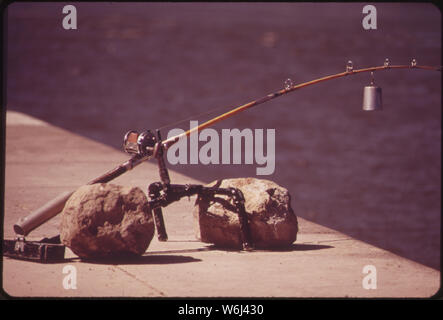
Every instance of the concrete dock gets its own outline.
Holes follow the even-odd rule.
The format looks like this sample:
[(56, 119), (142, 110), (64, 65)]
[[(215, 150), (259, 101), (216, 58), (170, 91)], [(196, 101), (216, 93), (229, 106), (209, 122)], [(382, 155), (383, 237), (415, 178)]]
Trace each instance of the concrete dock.
[[(164, 209), (165, 220), (169, 238), (168, 242), (158, 242), (155, 236), (145, 254), (138, 261), (118, 262), (110, 264), (83, 262), (68, 249), (65, 262), (42, 264), (3, 257), (2, 282), (4, 293), (12, 297), (214, 297), (286, 297), (290, 298), (307, 297), (398, 297), (405, 298), (434, 296), (440, 288), (440, 271), (417, 263), (330, 229), (298, 217), (300, 230), (296, 241), (290, 249), (283, 251), (270, 251), (260, 250), (248, 252), (222, 250), (196, 240), (192, 212), (194, 198), (186, 198)], [(127, 160), (128, 156), (122, 152), (20, 113), (9, 111), (6, 115), (6, 148), (4, 210), (4, 239), (14, 239), (13, 225), (18, 220), (63, 192), (73, 190)], [(116, 179), (113, 183), (140, 187), (145, 191), (148, 184), (158, 180), (158, 171), (154, 162), (146, 162), (130, 172)], [(31, 233), (26, 239), (36, 240), (58, 234), (59, 215)], [(65, 288), (63, 284), (68, 272), (67, 265), (74, 267), (76, 278), (76, 288)], [(171, 178), (174, 183), (200, 183), (194, 179), (171, 171)]]

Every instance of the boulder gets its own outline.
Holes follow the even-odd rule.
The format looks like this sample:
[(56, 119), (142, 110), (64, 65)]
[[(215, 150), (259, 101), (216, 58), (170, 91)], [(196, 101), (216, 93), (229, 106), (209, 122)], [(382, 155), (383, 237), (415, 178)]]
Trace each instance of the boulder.
[[(214, 181), (206, 186), (226, 188), (231, 187), (240, 189), (245, 197), (245, 207), (248, 217), (251, 235), (255, 248), (260, 249), (284, 248), (289, 246), (296, 240), (298, 229), (298, 222), (291, 206), (291, 197), (288, 190), (269, 180), (250, 178), (238, 178), (236, 179), (227, 179)], [(197, 197), (193, 213), (196, 229), (196, 237), (203, 242), (211, 243), (219, 247), (239, 249), (242, 245), (241, 241), (238, 214), (232, 210), (233, 202), (229, 197), (221, 195)]]
[(60, 241), (67, 246), (78, 256), (85, 259), (96, 259), (135, 256), (143, 254), (148, 247), (154, 235), (155, 229), (153, 218), (149, 208), (147, 197), (139, 187), (125, 187), (113, 184), (100, 184), (86, 185), (79, 188), (68, 200), (62, 212), (60, 228)]

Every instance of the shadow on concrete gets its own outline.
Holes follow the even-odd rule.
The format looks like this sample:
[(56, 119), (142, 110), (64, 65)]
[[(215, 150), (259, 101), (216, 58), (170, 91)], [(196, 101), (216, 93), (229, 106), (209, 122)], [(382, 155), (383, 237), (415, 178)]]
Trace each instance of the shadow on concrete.
[(74, 262), (79, 261), (79, 258), (69, 258), (61, 259), (46, 261), (45, 262), (35, 259), (30, 259), (32, 258), (27, 259), (25, 258), (13, 257), (5, 255), (4, 254), (3, 259), (20, 260), (28, 262), (32, 262), (38, 264), (65, 264), (69, 262)]
[(206, 251), (210, 251), (215, 249), (211, 246), (209, 246), (207, 247), (200, 248), (194, 249), (183, 249), (175, 250), (157, 251), (149, 252), (146, 256), (150, 255), (163, 254), (183, 253), (192, 253)]
[(202, 259), (197, 259), (189, 256), (177, 255), (154, 255), (150, 254), (138, 257), (126, 258), (105, 259), (95, 260), (90, 260), (82, 259), (79, 261), (95, 264), (118, 265), (138, 265), (147, 264), (145, 265), (154, 264), (174, 264), (181, 263), (198, 262)]
[(294, 251), (302, 251), (317, 250), (335, 248), (332, 246), (327, 245), (311, 244), (294, 244), (293, 243), (292, 248), (288, 249), (289, 252), (289, 250)]
[(286, 247), (272, 248), (257, 248), (251, 251), (244, 251), (239, 249), (231, 248), (224, 248), (217, 246), (213, 245), (209, 247), (209, 249), (216, 250), (228, 251), (233, 252), (281, 252), (302, 251), (317, 250), (335, 248), (332, 246), (327, 245), (307, 244), (293, 244), (291, 245)]
[[(179, 255), (162, 255), (164, 254), (158, 255), (150, 254), (138, 257), (130, 257), (110, 259), (82, 259), (78, 257), (68, 258), (62, 260), (58, 260), (43, 262), (35, 260), (29, 259), (17, 259), (42, 264), (63, 264), (77, 262), (81, 262), (94, 264), (115, 265), (124, 265), (155, 264), (174, 264), (181, 263), (198, 262), (202, 259), (197, 259), (192, 257)], [(188, 252), (193, 250), (183, 250), (184, 252)], [(16, 258), (7, 257), (5, 258), (12, 259)]]

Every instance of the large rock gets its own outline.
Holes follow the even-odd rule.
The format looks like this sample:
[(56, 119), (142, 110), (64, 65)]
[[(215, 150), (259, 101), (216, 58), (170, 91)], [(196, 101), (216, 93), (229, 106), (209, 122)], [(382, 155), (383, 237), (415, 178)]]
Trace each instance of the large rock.
[(153, 237), (155, 229), (152, 215), (149, 208), (146, 196), (141, 189), (134, 187), (126, 187), (105, 183), (81, 186), (68, 200), (63, 210), (60, 228), (60, 237), (62, 242), (81, 258), (94, 259), (141, 255), (145, 252)]
[[(291, 206), (291, 197), (288, 190), (268, 180), (252, 178), (238, 178), (214, 181), (206, 186), (216, 186), (224, 188), (233, 187), (241, 190), (245, 198), (245, 208), (248, 216), (252, 239), (257, 249), (281, 248), (290, 246), (296, 239), (298, 228), (298, 222)], [(194, 210), (194, 217), (196, 224), (196, 235), (201, 241), (214, 244), (219, 247), (236, 248), (241, 248), (241, 241), (238, 215), (232, 209), (232, 201), (227, 202), (228, 196), (217, 195), (213, 197), (198, 196)]]

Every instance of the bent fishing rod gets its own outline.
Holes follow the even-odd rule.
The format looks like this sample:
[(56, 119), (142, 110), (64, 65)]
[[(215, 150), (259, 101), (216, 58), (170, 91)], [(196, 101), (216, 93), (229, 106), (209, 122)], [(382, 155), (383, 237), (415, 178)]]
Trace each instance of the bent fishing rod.
[[(390, 65), (389, 60), (385, 59), (384, 65), (354, 70), (351, 60), (346, 66), (346, 71), (294, 85), (285, 85), (285, 88), (269, 94), (259, 99), (251, 101), (226, 112), (182, 133), (162, 141), (159, 129), (156, 136), (149, 130), (140, 134), (135, 131), (129, 131), (124, 138), (124, 148), (127, 153), (132, 154), (131, 158), (106, 173), (86, 184), (90, 185), (100, 183), (106, 183), (131, 170), (143, 162), (153, 158), (157, 158), (159, 163), (160, 175), (163, 181), (169, 182), (169, 178), (162, 155), (174, 144), (181, 139), (189, 136), (193, 133), (213, 125), (221, 121), (229, 118), (241, 112), (281, 96), (300, 89), (323, 82), (343, 77), (364, 73), (371, 72), (372, 76), (374, 72), (398, 69), (418, 69), (430, 71), (441, 71), (442, 67), (418, 65), (414, 58), (409, 65)], [(33, 230), (58, 214), (62, 211), (67, 201), (74, 191), (70, 191), (62, 194), (44, 205), (27, 216), (19, 220), (14, 226), (14, 230), (17, 235), (26, 236)], [(369, 103), (377, 104), (377, 96), (369, 97)], [(370, 86), (364, 88), (375, 89), (380, 88), (373, 86), (373, 80)], [(370, 93), (378, 94), (378, 90), (369, 90)], [(372, 106), (364, 110), (375, 110)]]

